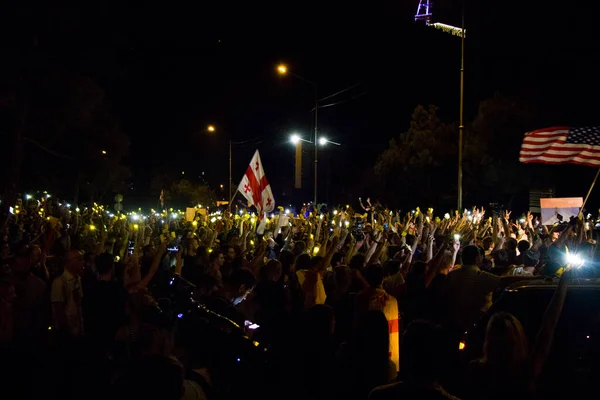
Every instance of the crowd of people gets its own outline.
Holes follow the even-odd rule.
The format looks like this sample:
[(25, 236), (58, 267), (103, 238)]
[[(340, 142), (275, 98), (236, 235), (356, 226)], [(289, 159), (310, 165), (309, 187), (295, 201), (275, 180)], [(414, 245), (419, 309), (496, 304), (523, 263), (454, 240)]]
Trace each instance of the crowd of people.
[[(552, 345), (554, 330), (565, 300), (569, 278), (579, 266), (564, 259), (567, 252), (592, 259), (595, 248), (588, 221), (580, 219), (545, 227), (531, 213), (514, 219), (509, 211), (475, 209), (436, 217), (432, 209), (399, 213), (369, 201), (328, 210), (304, 208), (294, 215), (282, 209), (264, 220), (244, 209), (214, 213), (198, 212), (191, 218), (171, 211), (128, 214), (108, 211), (96, 204), (77, 209), (50, 196), (18, 200), (6, 217), (0, 233), (0, 358), (4, 367), (0, 398), (93, 398), (214, 399), (231, 398), (358, 399), (531, 398)], [(508, 313), (494, 314), (488, 323), (485, 340), (477, 359), (459, 361), (461, 338), (489, 308), (494, 294), (513, 282), (542, 276), (558, 280), (535, 342), (527, 346), (520, 321)]]

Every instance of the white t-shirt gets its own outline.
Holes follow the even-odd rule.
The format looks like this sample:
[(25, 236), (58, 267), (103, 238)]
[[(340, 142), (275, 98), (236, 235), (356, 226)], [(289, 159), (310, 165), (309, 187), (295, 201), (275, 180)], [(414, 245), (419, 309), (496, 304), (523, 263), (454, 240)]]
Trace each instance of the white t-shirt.
[[(83, 295), (81, 280), (79, 276), (74, 276), (65, 269), (62, 275), (58, 277), (52, 282), (51, 293), (51, 303), (63, 303), (67, 321), (69, 333), (74, 336), (78, 337), (83, 335), (82, 301)], [(58, 326), (58, 319), (53, 309), (53, 317), (55, 326)]]

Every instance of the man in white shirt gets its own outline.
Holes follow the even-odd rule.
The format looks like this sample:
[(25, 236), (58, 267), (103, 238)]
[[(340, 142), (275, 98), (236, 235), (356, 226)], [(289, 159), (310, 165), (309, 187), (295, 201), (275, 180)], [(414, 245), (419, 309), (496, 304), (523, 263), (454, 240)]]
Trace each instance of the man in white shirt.
[(84, 262), (82, 253), (76, 250), (69, 250), (65, 256), (64, 263), (64, 271), (62, 275), (53, 280), (51, 291), (51, 298), (54, 324), (56, 329), (72, 337), (77, 338), (81, 337), (83, 333), (82, 302), (83, 294), (80, 274), (83, 269)]

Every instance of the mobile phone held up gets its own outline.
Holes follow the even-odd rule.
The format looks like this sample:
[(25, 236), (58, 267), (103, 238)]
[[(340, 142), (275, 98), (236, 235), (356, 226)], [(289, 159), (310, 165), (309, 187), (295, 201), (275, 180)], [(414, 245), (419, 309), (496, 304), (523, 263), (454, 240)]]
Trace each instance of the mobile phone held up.
[(259, 328), (260, 326), (257, 324), (251, 321), (246, 320), (245, 322), (245, 326), (249, 329), (251, 330), (255, 330)]

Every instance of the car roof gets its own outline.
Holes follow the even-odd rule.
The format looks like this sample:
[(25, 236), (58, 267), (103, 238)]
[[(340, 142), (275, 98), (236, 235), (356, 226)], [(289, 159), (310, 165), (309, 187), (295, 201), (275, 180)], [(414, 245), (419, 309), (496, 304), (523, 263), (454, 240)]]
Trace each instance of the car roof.
[[(504, 290), (504, 292), (514, 292), (532, 289), (550, 289), (554, 290), (558, 286), (559, 279), (557, 278), (552, 279), (548, 278), (544, 279), (536, 279), (520, 281), (509, 284)], [(581, 279), (574, 279), (568, 282), (568, 288), (571, 289), (577, 288), (596, 289), (600, 290), (600, 278), (583, 278)]]

